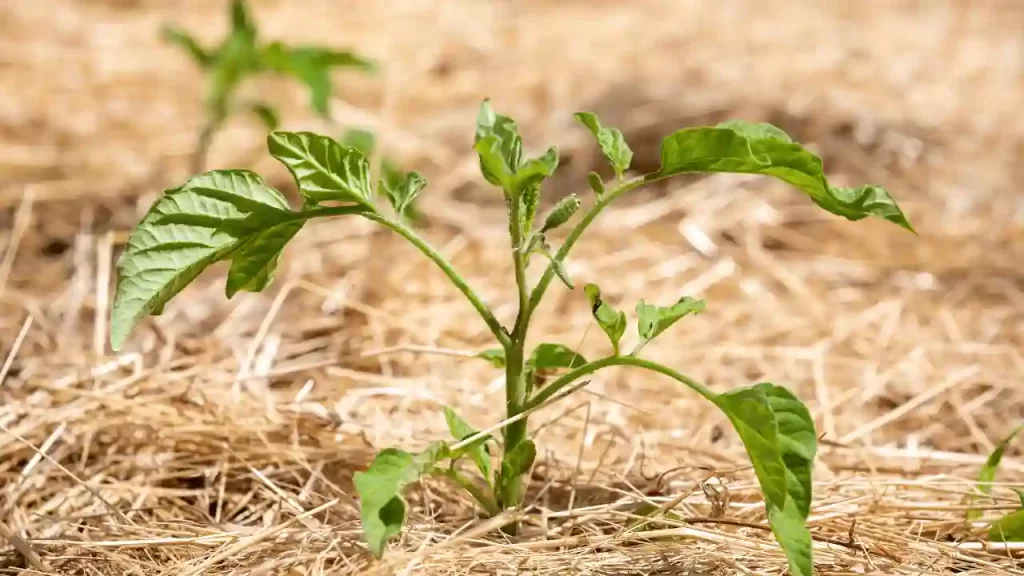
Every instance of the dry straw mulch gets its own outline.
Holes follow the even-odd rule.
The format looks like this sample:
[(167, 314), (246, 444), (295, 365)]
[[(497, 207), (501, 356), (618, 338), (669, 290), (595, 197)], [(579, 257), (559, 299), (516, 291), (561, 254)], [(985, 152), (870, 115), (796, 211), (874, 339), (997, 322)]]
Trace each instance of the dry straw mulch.
[[(495, 370), (463, 356), (488, 345), (482, 325), (451, 287), (406, 245), (354, 219), (310, 226), (289, 250), (277, 280), (265, 294), (223, 299), (223, 268), (212, 271), (136, 332), (127, 351), (115, 357), (105, 347), (113, 265), (126, 233), (161, 189), (181, 182), (200, 117), (197, 73), (182, 56), (156, 39), (159, 24), (173, 20), (214, 40), (226, 25), (221, 1), (48, 0), (0, 5), (0, 355), (0, 512), (2, 573), (121, 574), (782, 574), (785, 561), (767, 529), (755, 481), (736, 437), (706, 403), (664, 380), (626, 369), (602, 373), (582, 392), (532, 416), (542, 454), (533, 473), (523, 538), (505, 541), (451, 488), (431, 481), (413, 491), (411, 521), (384, 564), (371, 562), (360, 540), (350, 478), (380, 446), (416, 447), (445, 435), (439, 405), (451, 404), (479, 428), (501, 421), (502, 389)], [(584, 192), (582, 175), (598, 163), (592, 143), (570, 117), (578, 109), (596, 110), (634, 141), (639, 168), (657, 162), (657, 136), (683, 126), (733, 116), (774, 122), (821, 152), (838, 180), (879, 182), (893, 189), (921, 233), (919, 238), (878, 222), (850, 223), (818, 213), (788, 188), (761, 178), (717, 177), (677, 182), (636, 196), (598, 221), (568, 268), (578, 282), (598, 280), (617, 304), (701, 295), (710, 311), (682, 324), (648, 353), (722, 390), (761, 379), (784, 383), (809, 402), (822, 436), (811, 522), (820, 574), (1022, 574), (1017, 547), (986, 547), (982, 524), (966, 523), (964, 499), (985, 453), (1022, 418), (1024, 209), (1020, 188), (1024, 147), (1024, 11), (1017, 2), (801, 1), (340, 2), (259, 0), (253, 5), (267, 37), (358, 46), (387, 65), (382, 76), (340, 75), (334, 127), (304, 115), (305, 95), (287, 83), (270, 82), (258, 89), (284, 103), (288, 127), (338, 131), (353, 124), (379, 131), (392, 158), (429, 176), (424, 228), (508, 321), (513, 303), (499, 203), (477, 175), (469, 145), (476, 104), (485, 96), (519, 119), (530, 145), (559, 144), (566, 168), (545, 193)], [(534, 334), (598, 354), (603, 346), (579, 293), (555, 287)], [(239, 119), (216, 141), (213, 165), (254, 167), (291, 192), (284, 171), (265, 155), (258, 127)], [(1017, 507), (1010, 483), (1024, 480), (1024, 464), (1011, 449), (985, 518)], [(636, 527), (637, 504), (674, 504), (672, 514)]]

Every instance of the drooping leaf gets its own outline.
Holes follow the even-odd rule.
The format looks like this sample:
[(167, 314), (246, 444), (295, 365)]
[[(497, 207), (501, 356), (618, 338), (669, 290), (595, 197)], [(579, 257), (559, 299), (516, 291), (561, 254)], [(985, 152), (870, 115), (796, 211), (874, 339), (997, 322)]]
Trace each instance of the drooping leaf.
[(250, 110), (257, 116), (267, 129), (268, 131), (272, 131), (276, 130), (280, 123), (279, 116), (275, 109), (267, 104), (258, 102), (250, 104)]
[(400, 532), (406, 520), (407, 507), (402, 495), (403, 489), (432, 471), (435, 464), (448, 457), (446, 445), (440, 442), (431, 445), (426, 451), (416, 455), (393, 448), (382, 450), (365, 472), (355, 472), (354, 483), (359, 497), (363, 532), (371, 551), (377, 559), (383, 556), (388, 540)]
[(666, 307), (647, 304), (642, 300), (636, 305), (636, 312), (638, 316), (638, 331), (640, 338), (644, 341), (651, 341), (680, 319), (687, 315), (701, 313), (706, 309), (704, 301), (687, 297), (683, 297), (674, 305)]
[(485, 350), (477, 354), (475, 357), (488, 361), (496, 368), (501, 369), (506, 367), (505, 351), (499, 347), (498, 348)]
[[(492, 478), (492, 468), (490, 451), (487, 442), (490, 436), (486, 436), (466, 447), (463, 451), (473, 460), (485, 481), (490, 485)], [(479, 432), (470, 426), (450, 408), (446, 406), (444, 410), (446, 422), (452, 437), (459, 441), (461, 441), (476, 435)], [(453, 454), (452, 458), (458, 458), (460, 454)]]
[(1003, 542), (1019, 542), (1024, 541), (1024, 509), (1020, 509), (1006, 515), (994, 522), (989, 528), (988, 537), (990, 541)]
[(557, 228), (567, 222), (578, 210), (581, 204), (580, 200), (574, 193), (559, 200), (551, 211), (546, 217), (541, 229), (541, 233)]
[(547, 249), (540, 251), (549, 261), (556, 276), (562, 281), (565, 286), (571, 290), (575, 288), (574, 284), (568, 274), (567, 270), (566, 270), (562, 261), (555, 258)]
[(777, 540), (788, 558), (790, 574), (797, 576), (813, 576), (812, 541), (806, 525), (812, 497), (812, 470), (817, 448), (817, 437), (809, 411), (794, 395), (784, 388), (768, 383), (760, 383), (751, 387), (740, 389), (719, 395), (715, 401), (732, 422), (745, 446), (764, 494), (769, 521)]
[(301, 194), (310, 202), (339, 201), (354, 202), (372, 210), (372, 188), (370, 182), (370, 168), (365, 156), (358, 150), (344, 146), (332, 138), (308, 132), (273, 132), (268, 137), (268, 146), (270, 153), (287, 167), (295, 179)]
[(633, 152), (625, 141), (622, 133), (618, 129), (603, 127), (595, 114), (587, 112), (579, 112), (573, 116), (589, 129), (596, 139), (601, 150), (615, 171), (616, 175), (621, 178), (622, 174), (629, 169), (633, 156)]
[(229, 299), (239, 291), (260, 292), (271, 282), (281, 253), (285, 246), (304, 225), (305, 220), (295, 220), (270, 227), (253, 235), (237, 248), (230, 257), (232, 262), (228, 275), (226, 287), (226, 295)]
[(309, 91), (311, 107), (322, 116), (327, 117), (329, 113), (329, 100), (332, 93), (331, 70), (336, 67), (354, 68), (367, 72), (376, 71), (376, 63), (349, 51), (338, 51), (316, 46), (290, 47), (278, 42), (267, 45), (263, 52), (263, 61), (268, 69), (294, 76), (306, 85)]
[(608, 337), (613, 347), (614, 354), (618, 355), (620, 351), (619, 343), (625, 332), (627, 322), (625, 313), (614, 309), (602, 299), (600, 287), (593, 283), (583, 286), (591, 306), (592, 314)]
[(213, 61), (213, 56), (205, 49), (200, 45), (196, 39), (186, 32), (177, 28), (170, 26), (164, 26), (161, 31), (164, 40), (181, 48), (188, 53), (200, 68), (207, 69)]
[(661, 146), (661, 168), (656, 172), (647, 175), (645, 179), (652, 181), (690, 172), (716, 172), (762, 174), (772, 176), (793, 185), (805, 193), (819, 206), (832, 213), (851, 220), (859, 220), (871, 215), (883, 218), (913, 232), (912, 227), (899, 207), (884, 188), (872, 185), (849, 188), (833, 187), (824, 176), (822, 159), (793, 141), (780, 129), (769, 124), (751, 124), (739, 121), (730, 121), (714, 127), (687, 128), (673, 133), (664, 139)]
[[(268, 280), (272, 266), (269, 257), (275, 257), (286, 238), (278, 233), (299, 219), (279, 192), (267, 186), (257, 174), (246, 170), (222, 170), (194, 176), (179, 188), (168, 190), (150, 209), (132, 233), (117, 265), (119, 275), (111, 321), (111, 346), (118, 351), (126, 337), (143, 316), (160, 312), (166, 303), (211, 264), (234, 255), (235, 251), (248, 245), (252, 251), (240, 251), (233, 285), (235, 290), (265, 284), (259, 277), (265, 268)], [(275, 251), (268, 255), (258, 251), (264, 249)]]
[(404, 216), (409, 207), (422, 190), (426, 187), (427, 183), (426, 179), (417, 172), (413, 171), (396, 183), (393, 179), (382, 178), (381, 185), (385, 192), (392, 206), (398, 214)]
[(536, 347), (527, 361), (527, 365), (536, 369), (549, 370), (547, 369), (577, 368), (587, 363), (586, 359), (576, 351), (564, 345), (555, 343), (542, 343)]
[[(1024, 424), (1015, 428), (1001, 441), (996, 446), (979, 472), (977, 489), (982, 494), (986, 495), (990, 493), (992, 488), (991, 483), (994, 482), (1002, 457), (1012, 441), (1024, 430)], [(975, 519), (981, 516), (981, 511), (974, 509), (969, 509), (967, 515), (968, 519)]]

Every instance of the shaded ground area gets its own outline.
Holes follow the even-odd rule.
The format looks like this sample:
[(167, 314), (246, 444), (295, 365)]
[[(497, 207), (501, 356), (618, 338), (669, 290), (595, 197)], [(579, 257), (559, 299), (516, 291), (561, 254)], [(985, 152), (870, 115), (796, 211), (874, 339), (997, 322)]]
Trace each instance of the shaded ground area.
[[(786, 385), (808, 401), (822, 437), (811, 522), (821, 574), (1020, 574), (1015, 549), (985, 549), (982, 524), (967, 524), (963, 500), (986, 453), (1023, 417), (1024, 262), (1024, 118), (1024, 8), (1015, 2), (658, 2), (329, 2), (253, 2), (260, 27), (270, 37), (357, 47), (385, 64), (378, 77), (340, 76), (331, 127), (306, 115), (302, 91), (274, 81), (257, 88), (286, 107), (285, 126), (335, 133), (353, 125), (378, 131), (391, 158), (428, 176), (423, 229), (509, 321), (514, 297), (499, 199), (483, 185), (470, 146), (476, 105), (485, 96), (519, 121), (530, 147), (558, 144), (566, 161), (544, 198), (586, 190), (584, 175), (600, 158), (571, 113), (588, 108), (622, 129), (638, 153), (637, 169), (656, 165), (658, 138), (680, 127), (734, 117), (775, 123), (818, 150), (839, 183), (874, 182), (892, 189), (920, 233), (918, 238), (880, 222), (850, 223), (819, 213), (794, 191), (763, 178), (709, 177), (638, 193), (597, 222), (567, 268), (578, 283), (598, 279), (614, 303), (675, 300), (681, 293), (707, 298), (709, 309), (645, 350), (721, 391), (766, 378)], [(505, 541), (447, 487), (430, 481), (413, 493), (410, 524), (385, 564), (371, 562), (359, 536), (350, 478), (382, 446), (416, 447), (446, 435), (438, 405), (451, 404), (480, 429), (500, 421), (503, 395), (496, 370), (461, 355), (488, 346), (486, 329), (454, 290), (406, 245), (358, 220), (337, 220), (307, 227), (284, 257), (279, 276), (268, 292), (223, 299), (223, 268), (210, 272), (139, 330), (119, 357), (105, 349), (113, 265), (126, 234), (161, 190), (182, 182), (200, 118), (198, 75), (180, 54), (157, 41), (160, 24), (174, 21), (212, 42), (226, 26), (222, 3), (54, 0), (0, 5), (0, 350), (12, 358), (0, 372), (0, 514), (58, 574), (532, 573), (537, 574), (778, 574), (786, 564), (765, 525), (762, 502), (741, 445), (712, 407), (666, 381), (623, 369), (602, 373), (581, 393), (532, 417), (540, 449), (523, 537)], [(604, 349), (582, 294), (556, 287), (538, 316), (535, 337), (579, 347), (584, 356)], [(212, 165), (253, 168), (287, 191), (287, 173), (266, 154), (259, 126), (239, 119), (215, 142)], [(1015, 447), (1005, 461), (987, 515), (1016, 508), (1024, 466)], [(679, 500), (675, 516), (639, 530), (629, 528), (636, 505)], [(0, 541), (0, 563), (11, 573), (34, 563)]]

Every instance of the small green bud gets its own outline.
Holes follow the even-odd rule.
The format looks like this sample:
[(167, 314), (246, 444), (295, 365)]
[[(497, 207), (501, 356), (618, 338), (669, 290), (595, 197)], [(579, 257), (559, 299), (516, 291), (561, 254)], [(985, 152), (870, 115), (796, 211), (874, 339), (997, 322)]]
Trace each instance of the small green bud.
[(579, 208), (582, 202), (574, 195), (570, 195), (560, 200), (546, 218), (542, 228), (541, 233), (558, 227), (567, 222), (575, 213)]
[(599, 174), (596, 172), (590, 171), (587, 175), (588, 182), (594, 192), (599, 196), (603, 195), (605, 189), (604, 184)]

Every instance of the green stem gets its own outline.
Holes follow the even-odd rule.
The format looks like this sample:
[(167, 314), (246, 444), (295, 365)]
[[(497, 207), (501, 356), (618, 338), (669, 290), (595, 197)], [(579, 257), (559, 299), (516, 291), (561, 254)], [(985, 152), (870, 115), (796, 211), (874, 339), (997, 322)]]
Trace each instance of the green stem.
[[(518, 415), (525, 407), (527, 390), (523, 372), (525, 338), (529, 320), (529, 298), (526, 274), (526, 262), (522, 220), (522, 202), (520, 196), (511, 197), (510, 218), (510, 228), (511, 244), (519, 304), (519, 310), (516, 322), (511, 335), (511, 344), (506, 349), (506, 416), (510, 418)], [(522, 495), (522, 477), (506, 478), (501, 485), (499, 500), (502, 507), (506, 508), (519, 505)], [(504, 452), (506, 456), (527, 437), (527, 419), (523, 418), (506, 426), (504, 433)]]
[(212, 144), (212, 140), (214, 135), (219, 128), (223, 118), (219, 117), (212, 117), (206, 121), (198, 137), (196, 148), (193, 153), (191, 164), (191, 169), (193, 174), (200, 174), (205, 172), (209, 149)]
[(495, 317), (490, 309), (446, 259), (413, 230), (402, 224), (361, 206), (342, 206), (340, 207), (320, 207), (305, 210), (301, 213), (303, 217), (312, 217), (357, 214), (382, 225), (401, 235), (437, 265), (457, 288), (462, 292), (484, 321), (492, 333), (504, 348), (508, 348), (511, 344), (511, 338), (505, 329)]
[[(579, 238), (605, 207), (624, 194), (637, 188), (648, 182), (641, 177), (623, 183), (602, 195), (594, 205), (584, 214), (582, 218), (573, 228), (552, 259), (558, 262), (562, 263)], [(530, 296), (526, 314), (527, 322), (541, 301), (546, 290), (555, 276), (555, 265), (553, 261), (547, 268)]]
[(563, 389), (582, 377), (595, 372), (603, 368), (614, 366), (631, 366), (643, 368), (669, 377), (689, 387), (710, 401), (715, 402), (718, 395), (701, 383), (679, 372), (658, 363), (643, 359), (630, 356), (610, 356), (586, 364), (569, 372), (546, 386), (526, 403), (526, 410), (532, 410), (557, 394)]

